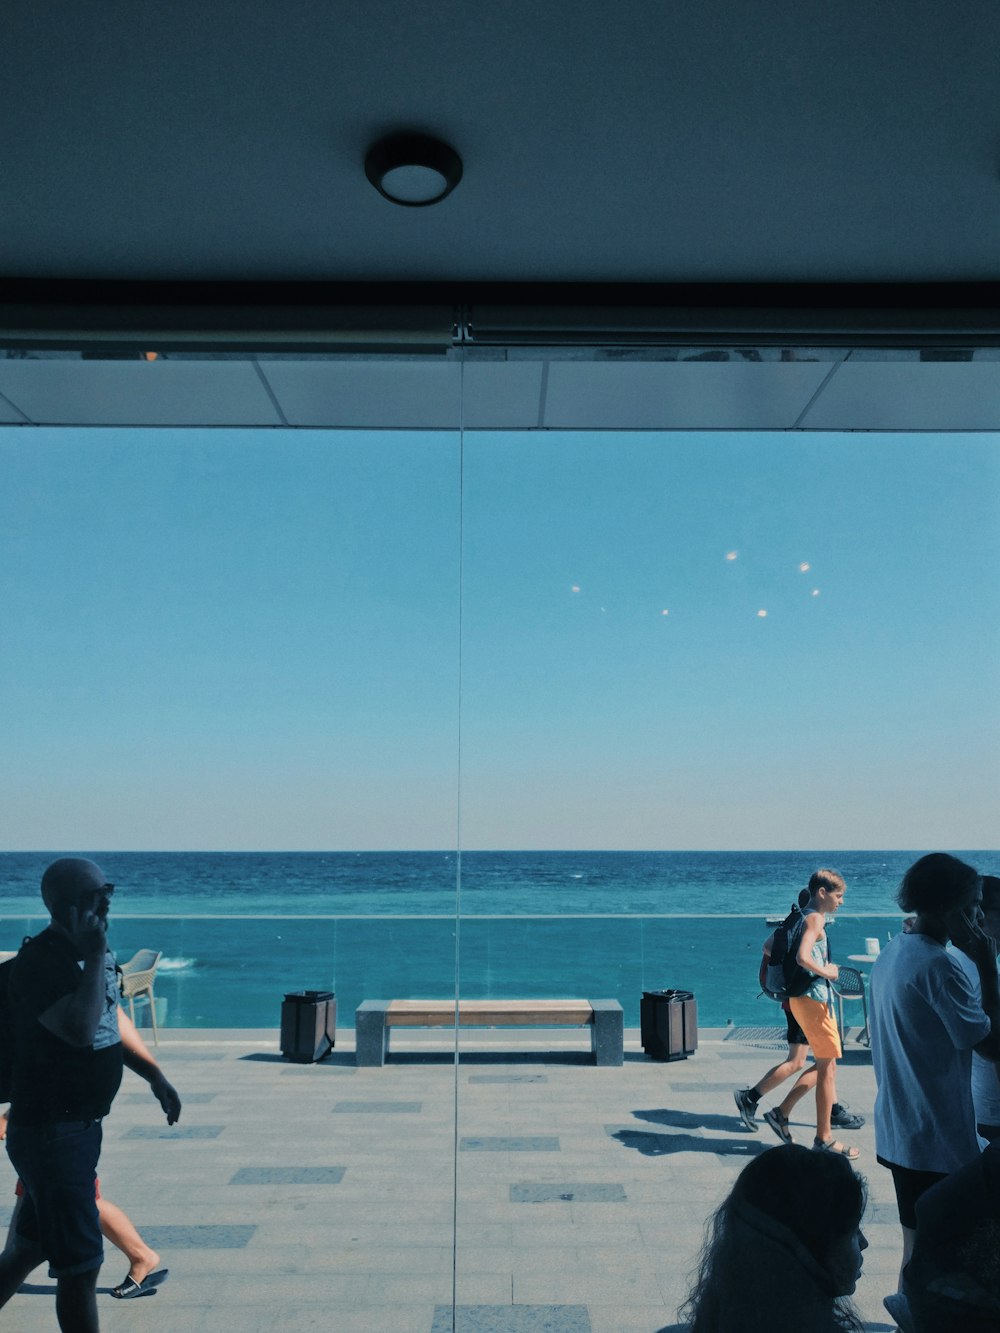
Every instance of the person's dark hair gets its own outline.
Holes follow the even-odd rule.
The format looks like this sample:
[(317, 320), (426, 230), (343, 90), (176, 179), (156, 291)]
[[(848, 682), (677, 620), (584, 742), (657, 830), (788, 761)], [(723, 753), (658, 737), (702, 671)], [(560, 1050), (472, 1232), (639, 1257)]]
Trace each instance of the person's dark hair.
[[(859, 1228), (867, 1200), (866, 1184), (841, 1154), (817, 1153), (797, 1144), (763, 1151), (744, 1168), (724, 1202), (709, 1219), (706, 1239), (687, 1301), (678, 1314), (690, 1322), (690, 1333), (771, 1333), (775, 1327), (775, 1302), (780, 1302), (782, 1325), (799, 1333), (860, 1333), (864, 1326), (849, 1301), (836, 1295), (832, 1275), (826, 1281), (827, 1257), (833, 1246)], [(777, 1240), (746, 1224), (748, 1207), (776, 1224)], [(794, 1238), (816, 1262), (818, 1269), (809, 1270), (807, 1259), (796, 1272)]]
[(974, 891), (979, 877), (976, 870), (950, 854), (933, 853), (921, 857), (906, 871), (896, 896), (897, 903), (904, 912), (944, 915), (962, 906)]
[(982, 878), (983, 894), (983, 901), (982, 905), (985, 912), (995, 912), (1000, 911), (1000, 877), (985, 874)]
[(815, 895), (821, 888), (831, 892), (840, 889), (846, 889), (845, 881), (839, 873), (830, 869), (820, 868), (813, 873), (808, 883), (808, 889), (810, 896)]

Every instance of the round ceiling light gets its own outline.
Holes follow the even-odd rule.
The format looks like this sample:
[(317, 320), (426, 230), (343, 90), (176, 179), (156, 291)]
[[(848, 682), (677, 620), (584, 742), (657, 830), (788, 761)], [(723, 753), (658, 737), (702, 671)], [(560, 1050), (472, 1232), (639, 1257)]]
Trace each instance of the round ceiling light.
[(423, 135), (401, 133), (386, 137), (372, 146), (365, 157), (365, 172), (370, 182), (384, 197), (397, 204), (410, 207), (421, 207), (436, 203), (445, 198), (462, 179), (462, 164), (458, 155), (452, 148), (440, 141)]

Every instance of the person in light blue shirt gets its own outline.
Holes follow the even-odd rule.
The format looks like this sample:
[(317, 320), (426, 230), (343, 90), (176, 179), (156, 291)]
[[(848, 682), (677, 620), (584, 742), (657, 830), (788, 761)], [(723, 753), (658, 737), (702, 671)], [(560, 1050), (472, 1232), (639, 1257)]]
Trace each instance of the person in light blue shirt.
[[(971, 1091), (971, 1060), (974, 1049), (991, 1061), (1000, 1061), (1000, 999), (994, 942), (981, 929), (982, 884), (976, 870), (951, 855), (936, 853), (921, 858), (906, 872), (896, 898), (903, 911), (915, 914), (909, 931), (899, 934), (883, 948), (873, 968), (870, 987), (871, 1046), (877, 1089), (874, 1114), (877, 1160), (892, 1172), (903, 1236), (902, 1271), (911, 1257), (915, 1235), (917, 1199), (932, 1185), (976, 1158), (980, 1150)], [(977, 996), (959, 961), (945, 948), (950, 938), (970, 956), (979, 972), (981, 996)]]

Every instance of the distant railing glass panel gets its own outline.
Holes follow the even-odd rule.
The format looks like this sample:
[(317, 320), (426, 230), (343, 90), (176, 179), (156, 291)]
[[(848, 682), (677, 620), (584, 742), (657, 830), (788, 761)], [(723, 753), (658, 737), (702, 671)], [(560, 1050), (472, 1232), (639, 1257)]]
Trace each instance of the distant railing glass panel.
[[(143, 947), (162, 951), (154, 987), (166, 1027), (278, 1027), (282, 996), (289, 991), (330, 988), (337, 992), (339, 1027), (353, 1027), (355, 1007), (364, 999), (447, 998), (454, 996), (454, 916), (120, 916), (113, 919), (110, 942), (121, 962)], [(779, 1007), (758, 993), (760, 947), (769, 930), (762, 916), (613, 915), (470, 916), (461, 918), (461, 995), (466, 998), (615, 998), (623, 1005), (626, 1026), (638, 1027), (641, 991), (674, 987), (695, 992), (701, 1026), (781, 1024)], [(898, 914), (839, 916), (830, 936), (834, 960), (848, 964), (849, 954), (865, 955), (868, 938), (884, 942), (901, 927)], [(42, 929), (44, 918), (0, 916), (0, 948), (15, 949), (23, 936)]]

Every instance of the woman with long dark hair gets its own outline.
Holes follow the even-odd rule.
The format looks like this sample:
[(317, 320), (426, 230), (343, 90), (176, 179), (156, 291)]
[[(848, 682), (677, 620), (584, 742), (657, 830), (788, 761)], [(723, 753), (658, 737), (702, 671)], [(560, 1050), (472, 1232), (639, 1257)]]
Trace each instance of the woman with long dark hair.
[(712, 1216), (691, 1293), (679, 1316), (690, 1321), (690, 1333), (773, 1333), (777, 1329), (794, 1329), (796, 1333), (860, 1333), (864, 1326), (847, 1298), (854, 1292), (867, 1242), (860, 1229), (867, 1197), (866, 1184), (844, 1157), (793, 1145), (771, 1149), (754, 1158), (742, 1171), (728, 1197)]

